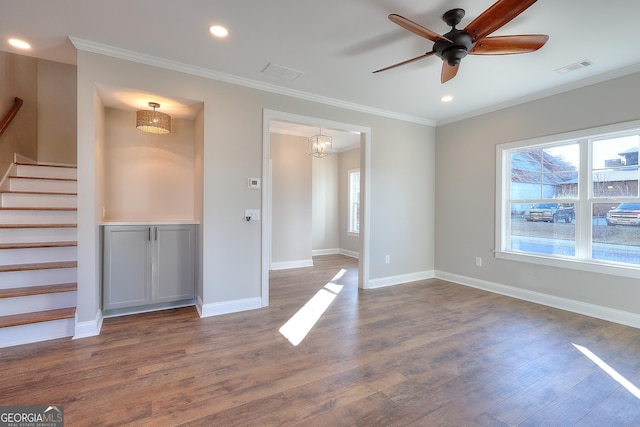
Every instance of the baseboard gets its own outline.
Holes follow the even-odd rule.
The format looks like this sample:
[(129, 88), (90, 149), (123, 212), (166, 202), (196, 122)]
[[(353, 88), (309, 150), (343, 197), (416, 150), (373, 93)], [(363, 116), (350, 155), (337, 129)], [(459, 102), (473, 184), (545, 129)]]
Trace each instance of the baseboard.
[(340, 248), (331, 248), (329, 249), (317, 249), (312, 251), (312, 256), (333, 255), (338, 254), (347, 256), (358, 259), (360, 254), (358, 252)]
[(30, 158), (26, 156), (14, 152), (14, 163), (33, 164), (37, 164), (37, 161)]
[(368, 284), (367, 289), (372, 289), (403, 284), (416, 281), (430, 279), (435, 277), (433, 269), (428, 271), (418, 272), (386, 277), (374, 279), (370, 279)]
[(16, 167), (15, 163), (11, 163), (13, 164), (10, 164), (1, 181), (0, 182), (0, 189), (3, 190), (9, 190), (9, 181), (8, 177), (11, 175), (15, 174), (16, 168)]
[(359, 253), (354, 251), (346, 250), (348, 249), (339, 249), (338, 252), (339, 254), (347, 256), (354, 258), (359, 259)]
[(611, 308), (542, 293), (473, 278), (440, 271), (436, 271), (435, 277), (458, 284), (475, 288), (547, 306), (616, 323), (637, 328), (640, 328), (640, 314), (633, 313)]
[(199, 296), (196, 307), (201, 318), (214, 316), (238, 312), (252, 310), (262, 308), (262, 298), (250, 298), (231, 301), (227, 301), (219, 303), (204, 304)]
[(85, 338), (99, 335), (103, 321), (103, 317), (102, 312), (98, 309), (94, 320), (83, 322), (77, 322), (77, 312), (76, 315), (75, 329), (73, 339)]
[(311, 267), (314, 265), (312, 259), (305, 260), (301, 260), (281, 262), (272, 262), (269, 270), (278, 270), (298, 268), (305, 267)]
[(45, 322), (35, 323), (9, 327), (4, 328), (0, 328), (0, 348), (53, 340), (63, 338), (70, 338), (74, 330), (74, 319), (69, 318)]
[(339, 249), (337, 248), (332, 248), (330, 249), (318, 249), (312, 250), (312, 256), (317, 256), (330, 255), (339, 254)]

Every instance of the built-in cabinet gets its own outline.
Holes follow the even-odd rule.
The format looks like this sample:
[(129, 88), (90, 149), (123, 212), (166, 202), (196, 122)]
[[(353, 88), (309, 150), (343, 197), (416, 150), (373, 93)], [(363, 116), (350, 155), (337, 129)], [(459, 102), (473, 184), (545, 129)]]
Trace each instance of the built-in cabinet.
[(197, 237), (197, 224), (128, 224), (126, 225), (103, 225), (103, 309), (107, 312), (119, 312), (151, 310), (192, 303), (195, 296), (195, 280)]

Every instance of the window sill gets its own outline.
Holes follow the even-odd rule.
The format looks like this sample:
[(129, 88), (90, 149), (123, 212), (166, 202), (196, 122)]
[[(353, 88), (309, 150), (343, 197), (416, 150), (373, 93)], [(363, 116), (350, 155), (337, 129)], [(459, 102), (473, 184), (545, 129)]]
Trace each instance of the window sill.
[(513, 261), (524, 262), (555, 267), (573, 269), (595, 273), (625, 277), (636, 279), (640, 279), (640, 268), (623, 265), (613, 265), (609, 263), (602, 263), (595, 261), (587, 261), (583, 260), (555, 258), (532, 254), (515, 252), (502, 252), (496, 251), (494, 256), (498, 259), (503, 259)]
[(347, 232), (347, 235), (351, 237), (359, 237), (359, 233), (349, 232)]

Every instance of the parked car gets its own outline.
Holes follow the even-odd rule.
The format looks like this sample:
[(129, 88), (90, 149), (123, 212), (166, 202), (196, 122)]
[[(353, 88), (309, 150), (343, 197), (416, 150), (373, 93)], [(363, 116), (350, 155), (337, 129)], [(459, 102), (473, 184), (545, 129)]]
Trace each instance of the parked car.
[(555, 223), (563, 219), (566, 223), (570, 223), (575, 217), (575, 209), (573, 203), (540, 203), (532, 205), (524, 214), (525, 221), (542, 221)]
[(607, 212), (606, 217), (607, 225), (640, 225), (640, 203), (620, 203), (617, 207)]

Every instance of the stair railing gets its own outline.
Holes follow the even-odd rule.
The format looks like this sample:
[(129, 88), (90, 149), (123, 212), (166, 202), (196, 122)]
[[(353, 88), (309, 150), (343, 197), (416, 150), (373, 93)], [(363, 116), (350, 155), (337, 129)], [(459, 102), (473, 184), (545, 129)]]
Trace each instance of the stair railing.
[(17, 97), (16, 97), (14, 101), (14, 105), (10, 109), (0, 123), (0, 137), (3, 134), (23, 104), (23, 100)]

